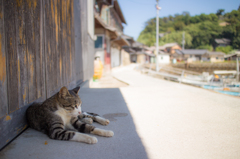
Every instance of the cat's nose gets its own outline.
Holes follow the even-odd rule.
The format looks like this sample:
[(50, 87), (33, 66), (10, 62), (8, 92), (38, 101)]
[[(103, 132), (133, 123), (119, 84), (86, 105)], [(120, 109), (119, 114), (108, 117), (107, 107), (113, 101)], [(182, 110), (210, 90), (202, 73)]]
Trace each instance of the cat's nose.
[(77, 112), (80, 114), (81, 114), (81, 112)]

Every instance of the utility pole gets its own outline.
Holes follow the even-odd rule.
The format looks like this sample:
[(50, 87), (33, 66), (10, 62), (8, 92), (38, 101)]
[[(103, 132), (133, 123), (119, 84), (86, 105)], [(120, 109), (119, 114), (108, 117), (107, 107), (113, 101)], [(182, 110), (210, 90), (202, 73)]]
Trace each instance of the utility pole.
[(184, 50), (185, 38), (185, 32), (183, 32), (182, 39), (182, 50)]
[(239, 58), (237, 54), (236, 62), (237, 66), (236, 65), (237, 69), (236, 67), (237, 72), (236, 77), (238, 83), (239, 81)]
[(159, 18), (158, 13), (159, 15), (159, 10), (161, 9), (158, 5), (158, 1), (160, 0), (156, 0), (156, 7), (157, 11), (156, 20), (156, 69), (157, 73), (159, 69), (158, 62), (158, 54), (159, 48), (158, 50), (159, 38)]

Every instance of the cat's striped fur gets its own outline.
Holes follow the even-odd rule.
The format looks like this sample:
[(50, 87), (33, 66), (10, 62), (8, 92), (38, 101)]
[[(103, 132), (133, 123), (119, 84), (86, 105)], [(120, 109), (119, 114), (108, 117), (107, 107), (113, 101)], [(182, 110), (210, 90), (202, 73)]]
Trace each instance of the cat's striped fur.
[(78, 87), (72, 90), (67, 90), (67, 87), (62, 87), (60, 91), (56, 94), (45, 101), (41, 105), (40, 103), (36, 103), (30, 106), (27, 110), (27, 119), (30, 127), (43, 132), (47, 134), (51, 139), (64, 140), (69, 140), (83, 142), (91, 144), (96, 143), (98, 138), (88, 135), (82, 133), (89, 133), (107, 137), (111, 137), (115, 134), (112, 131), (95, 128), (94, 126), (90, 125), (94, 121), (99, 123), (103, 125), (109, 125), (109, 120), (103, 118), (96, 114), (92, 113), (82, 112), (81, 107), (82, 102), (78, 94), (80, 87)]

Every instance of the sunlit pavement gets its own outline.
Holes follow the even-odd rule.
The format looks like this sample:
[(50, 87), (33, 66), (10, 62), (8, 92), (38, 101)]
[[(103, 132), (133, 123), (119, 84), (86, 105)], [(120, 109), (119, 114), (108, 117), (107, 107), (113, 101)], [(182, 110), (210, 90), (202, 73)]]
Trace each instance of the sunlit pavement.
[[(86, 111), (97, 113), (109, 119), (110, 123), (108, 126), (94, 125), (100, 128), (109, 129), (114, 131), (114, 135), (112, 138), (98, 137), (98, 143), (93, 145), (75, 142), (51, 140), (46, 135), (31, 129), (28, 129), (3, 150), (0, 153), (0, 158), (38, 158), (51, 159), (56, 158), (60, 159), (64, 158), (105, 159), (143, 159), (147, 158), (158, 159), (216, 159), (233, 159), (240, 158), (240, 98), (230, 96), (210, 91), (195, 87), (163, 80), (151, 77), (134, 70), (137, 65), (132, 65), (125, 67), (113, 68), (111, 76), (120, 81), (113, 82), (109, 76), (100, 82), (105, 85), (98, 85), (97, 88), (89, 88), (86, 83), (80, 90), (80, 96), (83, 102), (82, 109)], [(120, 80), (130, 85), (122, 87)], [(120, 85), (114, 87), (112, 84), (116, 82)], [(109, 83), (112, 88), (107, 88)]]
[(131, 114), (138, 134), (141, 138), (149, 158), (153, 158), (160, 159), (164, 158), (169, 159), (183, 158), (196, 159), (218, 158), (227, 159), (231, 158), (233, 159), (240, 158), (240, 98), (221, 94), (195, 87), (154, 78), (133, 70), (134, 66), (133, 65), (119, 69), (112, 73), (114, 77), (129, 84), (129, 87), (120, 88)]

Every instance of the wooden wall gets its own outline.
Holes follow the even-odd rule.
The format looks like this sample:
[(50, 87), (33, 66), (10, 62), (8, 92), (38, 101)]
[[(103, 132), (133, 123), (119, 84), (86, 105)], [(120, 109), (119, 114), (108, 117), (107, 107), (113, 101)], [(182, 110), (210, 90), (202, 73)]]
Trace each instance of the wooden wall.
[[(85, 31), (87, 27), (87, 4), (85, 0), (0, 0), (0, 128), (0, 149), (26, 128), (27, 124), (25, 118), (25, 112), (28, 106), (33, 102), (40, 102), (58, 92), (62, 86), (66, 86), (72, 88), (91, 77), (93, 73), (94, 48), (93, 41)], [(78, 14), (81, 22), (76, 24), (74, 14)], [(77, 45), (83, 46), (76, 49), (75, 44), (75, 39), (78, 35), (79, 39)], [(76, 13), (74, 9), (74, 4), (78, 4), (80, 8)], [(75, 29), (80, 29), (80, 32), (75, 33)]]

